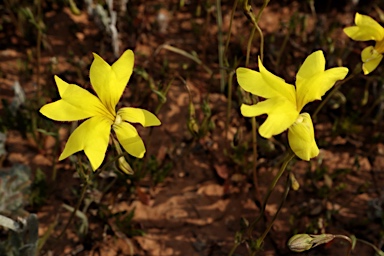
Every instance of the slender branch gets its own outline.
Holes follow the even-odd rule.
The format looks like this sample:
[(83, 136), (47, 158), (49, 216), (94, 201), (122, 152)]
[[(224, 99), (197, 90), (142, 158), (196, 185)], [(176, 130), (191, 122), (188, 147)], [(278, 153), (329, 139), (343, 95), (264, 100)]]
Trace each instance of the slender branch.
[(229, 124), (230, 114), (232, 106), (232, 97), (233, 77), (235, 73), (234, 69), (233, 71), (230, 72), (228, 76), (228, 94), (227, 98), (228, 102), (227, 107), (227, 114), (226, 119), (225, 130), (226, 138), (228, 138), (228, 134)]
[(165, 49), (167, 50), (181, 55), (192, 60), (203, 67), (206, 72), (211, 76), (212, 76), (213, 72), (210, 68), (203, 63), (199, 58), (183, 50), (176, 47), (172, 46), (168, 44), (163, 44), (157, 48), (154, 54), (155, 56), (161, 49)]
[[(254, 26), (252, 30), (248, 41), (247, 48), (246, 62), (245, 64), (246, 68), (249, 64), (249, 60), (252, 42), (256, 29), (259, 33), (260, 37), (260, 57), (263, 61), (264, 43), (264, 39), (263, 34), (259, 26), (258, 27), (258, 22), (260, 18), (263, 11), (268, 4), (270, 0), (265, 0), (256, 17), (255, 17), (247, 0), (245, 0), (243, 4), (243, 9), (244, 13)], [(257, 125), (256, 118), (252, 116), (251, 120), (252, 124), (252, 137), (253, 159), (253, 166), (252, 170), (253, 176), (253, 181), (255, 189), (256, 196), (256, 200), (260, 202), (261, 198), (258, 186), (257, 159), (258, 161), (257, 142), (257, 137), (256, 133)], [(255, 100), (257, 104), (258, 98), (256, 95)]]
[(338, 238), (343, 239), (349, 242), (350, 245), (346, 254), (346, 256), (350, 256), (351, 251), (353, 246), (353, 243), (350, 237), (343, 235), (334, 235), (335, 238)]
[(361, 239), (356, 238), (356, 241), (363, 243), (373, 248), (375, 251), (379, 256), (383, 256), (384, 254), (384, 252), (377, 247), (371, 243)]
[(226, 71), (222, 68), (224, 68), (224, 50), (223, 46), (224, 42), (223, 43), (222, 20), (221, 1), (222, 0), (216, 0), (217, 21), (218, 33), (218, 55), (220, 71), (220, 88), (221, 92), (224, 92), (225, 86), (226, 75)]
[(282, 199), (277, 210), (270, 223), (267, 227), (264, 232), (257, 240), (257, 249), (261, 249), (260, 248), (265, 238), (269, 232), (273, 225), (278, 215), (282, 208), (282, 207), (286, 200), (290, 190), (291, 184), (289, 176), (287, 176), (287, 177), (284, 194)]
[[(285, 158), (283, 163), (279, 171), (276, 175), (268, 188), (267, 194), (266, 195), (264, 199), (260, 214), (259, 214), (258, 218), (254, 221), (253, 221), (248, 230), (250, 231), (251, 233), (254, 227), (264, 214), (268, 200), (278, 181), (284, 172), (286, 168), (289, 163), (293, 158), (295, 156), (291, 149)], [(248, 235), (252, 236), (251, 234)]]
[(89, 170), (87, 167), (87, 171), (85, 179), (85, 183), (84, 183), (82, 188), (80, 197), (77, 202), (76, 206), (72, 212), (69, 219), (61, 233), (59, 235), (57, 239), (58, 240), (60, 240), (71, 223), (75, 216), (77, 211), (78, 211), (84, 198), (89, 184), (90, 184), (89, 177)]
[(248, 67), (249, 65), (249, 61), (251, 48), (253, 40), (254, 35), (255, 33), (256, 27), (253, 27), (249, 38), (248, 40), (247, 47), (246, 57), (245, 66)]
[[(228, 50), (230, 40), (231, 36), (232, 27), (233, 23), (234, 14), (238, 4), (239, 0), (235, 0), (231, 11), (230, 23), (229, 24), (228, 34), (224, 50), (223, 56), (226, 56), (226, 54)], [(228, 66), (228, 61), (225, 57), (224, 61), (226, 62), (226, 66)]]

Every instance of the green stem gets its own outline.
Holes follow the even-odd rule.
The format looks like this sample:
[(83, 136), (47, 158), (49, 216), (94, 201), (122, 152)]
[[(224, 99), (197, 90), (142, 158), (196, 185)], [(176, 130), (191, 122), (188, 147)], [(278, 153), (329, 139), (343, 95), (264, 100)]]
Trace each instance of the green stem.
[(232, 105), (232, 95), (233, 77), (235, 73), (234, 69), (233, 71), (230, 72), (228, 76), (228, 93), (227, 98), (228, 102), (227, 107), (227, 114), (226, 119), (225, 130), (226, 138), (228, 138), (229, 121), (230, 117), (230, 113)]
[(231, 249), (228, 255), (228, 256), (232, 256), (240, 244), (239, 243), (235, 243), (233, 247)]
[(378, 255), (383, 256), (384, 256), (384, 252), (374, 245), (373, 244), (361, 239), (356, 238), (356, 241), (363, 243), (373, 248)]
[(260, 38), (260, 56), (261, 60), (263, 60), (264, 44), (264, 39), (262, 31), (258, 25), (259, 20), (263, 11), (268, 4), (269, 2), (269, 0), (264, 0), (263, 6), (260, 9), (258, 13), (256, 19), (251, 10), (251, 6), (248, 4), (248, 0), (245, 0), (243, 4), (243, 9), (244, 13), (251, 22), (256, 30), (259, 32)]
[[(167, 94), (175, 78), (173, 77), (169, 83), (167, 85), (165, 89), (162, 93), (165, 98), (166, 99)], [(156, 116), (160, 111), (162, 107), (166, 101), (167, 100), (163, 101), (160, 101), (160, 102), (156, 108), (155, 111)]]
[(41, 99), (41, 94), (40, 75), (40, 69), (41, 51), (42, 33), (40, 25), (41, 25), (41, 3), (42, 2), (38, 1), (37, 8), (37, 25), (36, 23), (37, 29), (37, 34), (36, 53), (36, 75), (37, 95), (37, 99)]
[(290, 190), (291, 184), (290, 180), (289, 175), (288, 175), (285, 187), (285, 191), (284, 192), (283, 197), (275, 214), (269, 225), (267, 227), (264, 232), (257, 240), (257, 250), (259, 250), (265, 238), (269, 232), (273, 225), (278, 215), (281, 210), (283, 205), (285, 202), (287, 197)]
[[(233, 82), (232, 80), (234, 76), (236, 70), (232, 70), (228, 75), (228, 84), (227, 101), (228, 99), (227, 108), (227, 112), (225, 128), (225, 133), (227, 139), (228, 137), (229, 121), (230, 117), (230, 113), (232, 105), (232, 94)], [(239, 0), (235, 0), (231, 11), (231, 15), (229, 27), (228, 31), (228, 35), (226, 41), (223, 53), (223, 59), (226, 68), (227, 67), (229, 66), (228, 59), (226, 58), (226, 54), (228, 50), (230, 40), (231, 36), (232, 25), (233, 25), (234, 14), (238, 4)]]
[[(223, 56), (226, 56), (226, 54), (228, 50), (230, 40), (231, 36), (231, 32), (233, 23), (234, 14), (238, 4), (239, 0), (235, 0), (231, 11), (231, 15), (229, 27), (228, 32), (228, 34), (225, 46)], [(224, 59), (226, 66), (230, 65), (228, 63), (228, 62), (227, 58)]]
[[(150, 127), (149, 133), (147, 138), (146, 147), (149, 149), (152, 141), (152, 137), (153, 127)], [(166, 99), (168, 92), (175, 78), (173, 77), (169, 83), (167, 85), (162, 93), (165, 98)], [(144, 173), (143, 172), (147, 166), (149, 156), (146, 156), (144, 159), (140, 169), (140, 173)], [(157, 115), (159, 115), (158, 114), (166, 101), (166, 100), (164, 101), (160, 101), (156, 108), (154, 113)]]
[(257, 22), (255, 26), (255, 27), (258, 32), (259, 32), (260, 38), (260, 57), (261, 61), (263, 61), (264, 53), (264, 39), (262, 31), (258, 25)]
[(338, 238), (343, 239), (349, 242), (350, 245), (347, 251), (346, 256), (350, 256), (351, 251), (353, 246), (353, 243), (350, 237), (343, 235), (334, 235), (335, 238)]
[(252, 237), (251, 231), (252, 232), (254, 228), (254, 227), (258, 222), (264, 214), (268, 200), (278, 181), (284, 172), (286, 168), (289, 163), (293, 158), (295, 156), (291, 149), (285, 158), (283, 163), (279, 171), (274, 178), (270, 185), (269, 185), (267, 193), (264, 199), (260, 214), (259, 214), (258, 218), (254, 221), (253, 221), (248, 230), (249, 231), (249, 235)]
[(179, 54), (192, 60), (203, 67), (207, 73), (211, 76), (212, 76), (213, 72), (210, 68), (203, 63), (199, 58), (183, 50), (172, 46), (167, 44), (162, 44), (164, 45), (159, 46), (157, 50), (155, 51), (155, 55), (158, 54), (156, 53), (162, 49), (165, 49), (172, 52)]
[(261, 195), (259, 190), (258, 177), (257, 167), (258, 163), (257, 160), (258, 160), (257, 141), (257, 126), (256, 117), (252, 117), (251, 119), (252, 129), (252, 140), (253, 160), (253, 167), (252, 169), (253, 181), (255, 188), (256, 199), (260, 204), (261, 202)]
[[(59, 235), (57, 239), (58, 240), (60, 240), (71, 223), (74, 218), (76, 213), (79, 209), (84, 198), (89, 184), (90, 184), (89, 175), (89, 169), (87, 169), (87, 171), (85, 175), (85, 181), (82, 188), (80, 198), (79, 198), (77, 203), (76, 206), (71, 214), (69, 219), (61, 233)], [(80, 168), (81, 168), (83, 173), (84, 173), (82, 165), (80, 163)], [(82, 176), (81, 174), (80, 177)]]
[[(55, 134), (55, 138), (56, 140), (55, 145), (53, 150), (54, 156), (57, 156), (58, 154), (60, 144), (59, 141), (59, 132), (57, 129), (57, 132)], [(52, 164), (52, 170), (53, 168), (52, 175), (52, 181), (56, 181), (57, 173), (57, 161), (54, 157), (53, 159)]]
[(226, 75), (226, 71), (224, 69), (224, 47), (222, 28), (222, 19), (221, 4), (221, 0), (216, 0), (217, 21), (218, 33), (218, 54), (220, 73), (220, 86), (221, 92), (224, 92), (225, 86)]
[[(258, 27), (258, 22), (260, 18), (263, 11), (269, 2), (269, 0), (265, 0), (261, 8), (258, 13), (256, 19), (251, 10), (251, 6), (249, 5), (247, 0), (243, 3), (243, 10), (248, 19), (251, 21), (254, 26), (252, 30), (248, 41), (247, 48), (246, 61), (245, 66), (247, 67), (249, 64), (249, 60), (252, 42), (256, 29), (259, 33), (260, 37), (260, 57), (262, 61), (263, 59), (264, 43), (264, 39), (263, 34), (259, 26)], [(257, 125), (256, 118), (252, 116), (251, 120), (252, 124), (252, 137), (253, 159), (253, 166), (252, 170), (253, 176), (253, 181), (255, 189), (256, 196), (256, 200), (260, 202), (261, 198), (258, 186), (257, 159), (258, 161), (257, 142), (257, 137), (256, 133)], [(258, 96), (255, 97), (256, 103), (258, 102)]]
[(245, 66), (248, 67), (249, 63), (250, 54), (252, 43), (256, 28), (254, 27), (253, 27), (247, 44), (247, 48), (246, 57)]

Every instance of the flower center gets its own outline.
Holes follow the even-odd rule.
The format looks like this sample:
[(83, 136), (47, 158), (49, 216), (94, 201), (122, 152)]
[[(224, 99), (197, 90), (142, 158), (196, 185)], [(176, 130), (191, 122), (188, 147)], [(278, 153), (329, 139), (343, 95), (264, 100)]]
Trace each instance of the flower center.
[(305, 120), (304, 119), (300, 114), (299, 116), (295, 122), (296, 123), (301, 123)]
[(119, 125), (122, 121), (122, 119), (120, 115), (116, 115), (115, 122), (114, 120), (114, 125)]

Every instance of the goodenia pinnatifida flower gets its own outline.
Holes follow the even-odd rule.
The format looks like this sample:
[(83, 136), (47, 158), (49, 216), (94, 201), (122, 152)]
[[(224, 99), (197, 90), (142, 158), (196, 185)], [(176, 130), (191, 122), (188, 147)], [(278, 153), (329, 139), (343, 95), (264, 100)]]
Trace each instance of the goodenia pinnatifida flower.
[(144, 144), (135, 127), (129, 123), (139, 123), (144, 127), (161, 125), (161, 123), (155, 115), (146, 110), (132, 107), (126, 107), (120, 108), (116, 113), (116, 106), (120, 99), (133, 71), (134, 59), (134, 54), (131, 50), (127, 50), (122, 55), (112, 66), (107, 63), (98, 55), (94, 53), (94, 58), (90, 70), (90, 81), (96, 95), (93, 94), (75, 84), (69, 84), (55, 75), (55, 79), (61, 99), (43, 106), (39, 111), (45, 116), (56, 121), (71, 121), (86, 120), (79, 125), (70, 136), (58, 160), (62, 160), (83, 149), (91, 164), (93, 170), (98, 169), (104, 160), (109, 141), (112, 128), (119, 142), (127, 153), (135, 157), (142, 158), (146, 150)]
[(265, 138), (270, 138), (275, 135), (279, 134), (288, 129), (288, 138), (289, 144), (294, 153), (300, 158), (308, 161), (309, 159), (317, 156), (319, 152), (314, 136), (314, 127), (309, 113), (300, 113), (304, 106), (311, 101), (318, 100), (334, 85), (336, 81), (344, 79), (348, 72), (348, 68), (342, 67), (332, 68), (325, 71), (325, 59), (322, 51), (316, 51), (307, 57), (297, 74), (296, 79), (296, 87), (287, 83), (281, 78), (274, 75), (265, 68), (259, 57), (259, 72), (246, 68), (238, 68), (236, 71), (238, 83), (244, 90), (258, 96), (265, 98), (265, 100), (253, 105), (242, 104), (241, 109), (242, 115), (246, 117), (253, 117), (265, 114), (269, 115), (266, 120), (260, 127), (259, 130), (260, 135)]
[(363, 64), (362, 68), (365, 75), (370, 73), (375, 70), (381, 61), (383, 57), (384, 51), (384, 28), (380, 24), (370, 17), (366, 15), (362, 15), (356, 12), (355, 19), (355, 26), (347, 27), (343, 30), (347, 36), (356, 41), (368, 41), (372, 40), (376, 42), (375, 46), (369, 46), (364, 49), (361, 53), (361, 57)]

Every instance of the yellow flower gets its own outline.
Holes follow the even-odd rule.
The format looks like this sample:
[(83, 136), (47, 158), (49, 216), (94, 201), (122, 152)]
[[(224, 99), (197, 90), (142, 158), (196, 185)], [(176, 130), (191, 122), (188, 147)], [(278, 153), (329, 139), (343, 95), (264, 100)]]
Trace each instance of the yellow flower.
[(381, 61), (383, 57), (384, 49), (384, 28), (377, 22), (369, 16), (363, 15), (356, 13), (355, 18), (355, 22), (356, 26), (344, 28), (344, 32), (352, 39), (358, 41), (367, 41), (372, 40), (376, 41), (375, 47), (371, 46), (366, 47), (361, 53), (361, 57), (363, 64), (362, 68), (365, 75), (371, 73), (378, 66)]
[(158, 118), (147, 110), (130, 107), (125, 107), (121, 108), (116, 112), (115, 108), (121, 97), (124, 90), (133, 71), (134, 59), (134, 55), (131, 50), (127, 50), (122, 55), (112, 66), (107, 63), (98, 55), (94, 53), (94, 60), (90, 69), (90, 81), (97, 96), (74, 84), (68, 84), (55, 75), (55, 79), (61, 99), (52, 103), (44, 105), (40, 110), (42, 114), (51, 119), (58, 121), (74, 121), (86, 119), (70, 136), (59, 159), (62, 160), (83, 149), (91, 164), (93, 170), (98, 169), (104, 160), (112, 127), (117, 138), (124, 149), (131, 155), (139, 158), (143, 157), (146, 150), (143, 142), (134, 126), (127, 122), (139, 123), (145, 127), (150, 126), (156, 126), (161, 124)]
[(269, 138), (275, 135), (279, 134), (288, 129), (288, 136), (289, 144), (295, 154), (300, 158), (308, 161), (309, 159), (317, 156), (319, 151), (314, 138), (314, 130), (311, 118), (308, 113), (300, 113), (304, 106), (311, 101), (318, 100), (333, 86), (336, 81), (344, 79), (348, 72), (347, 68), (341, 67), (325, 70), (325, 59), (322, 51), (316, 51), (307, 57), (296, 76), (296, 87), (287, 83), (282, 79), (274, 75), (267, 70), (259, 58), (259, 66), (260, 72), (245, 68), (238, 68), (236, 72), (239, 85), (246, 91), (267, 99), (254, 105), (250, 105), (242, 104), (241, 109), (242, 116), (251, 117), (258, 116), (264, 114), (268, 115), (266, 121), (260, 126), (259, 131), (260, 135), (265, 138)]

